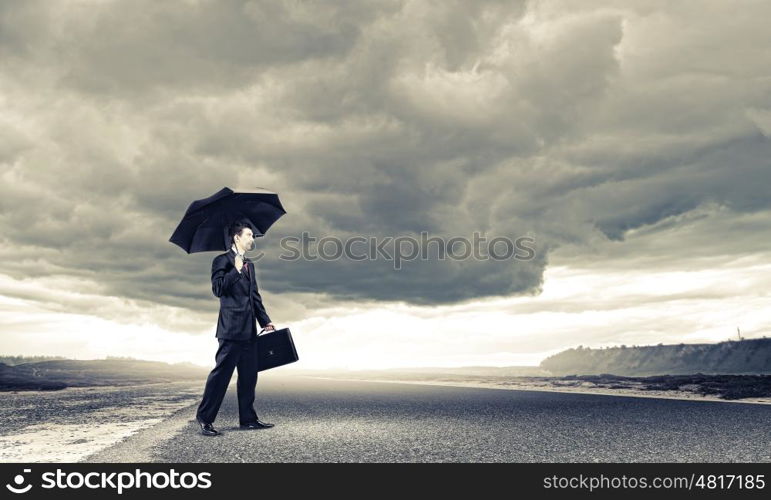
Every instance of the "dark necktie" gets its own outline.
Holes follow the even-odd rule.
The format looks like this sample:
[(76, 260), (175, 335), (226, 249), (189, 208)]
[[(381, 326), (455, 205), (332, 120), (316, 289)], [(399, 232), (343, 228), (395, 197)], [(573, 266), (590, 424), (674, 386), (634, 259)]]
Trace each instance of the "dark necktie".
[(242, 269), (245, 273), (248, 277), (249, 275), (249, 270), (248, 265), (246, 260), (245, 259), (243, 265)]

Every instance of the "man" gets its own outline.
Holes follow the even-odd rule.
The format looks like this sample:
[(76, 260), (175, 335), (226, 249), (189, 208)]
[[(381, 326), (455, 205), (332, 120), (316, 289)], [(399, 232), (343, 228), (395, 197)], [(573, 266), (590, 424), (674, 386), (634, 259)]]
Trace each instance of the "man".
[(240, 428), (245, 429), (273, 428), (273, 424), (260, 421), (253, 407), (257, 380), (257, 334), (255, 320), (269, 332), (275, 329), (262, 303), (255, 277), (254, 264), (244, 257), (245, 250), (253, 248), (254, 238), (252, 228), (246, 223), (238, 221), (229, 227), (228, 234), (232, 245), (230, 251), (215, 257), (212, 263), (211, 281), (213, 294), (220, 299), (220, 308), (216, 332), (219, 346), (215, 356), (216, 365), (207, 378), (202, 400), (198, 408), (196, 417), (203, 435), (215, 436), (221, 433), (212, 426), (236, 367), (238, 371), (237, 388)]

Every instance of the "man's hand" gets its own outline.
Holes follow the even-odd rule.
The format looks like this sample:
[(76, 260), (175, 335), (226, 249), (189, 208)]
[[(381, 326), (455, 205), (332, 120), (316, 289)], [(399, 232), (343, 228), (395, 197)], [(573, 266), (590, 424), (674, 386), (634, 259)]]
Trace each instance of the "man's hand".
[(243, 258), (239, 255), (236, 255), (235, 260), (235, 266), (240, 273), (244, 264)]
[(269, 331), (274, 331), (275, 329), (274, 325), (271, 323), (269, 323), (264, 327), (266, 332)]

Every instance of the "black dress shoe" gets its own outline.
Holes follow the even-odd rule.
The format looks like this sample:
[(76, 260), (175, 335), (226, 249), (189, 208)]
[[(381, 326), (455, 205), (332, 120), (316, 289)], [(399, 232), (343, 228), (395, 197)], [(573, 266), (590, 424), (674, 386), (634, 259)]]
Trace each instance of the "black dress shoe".
[(220, 432), (215, 429), (211, 423), (206, 423), (199, 421), (197, 422), (199, 423), (201, 430), (201, 434), (208, 436), (215, 436), (220, 434)]
[(265, 422), (263, 422), (258, 419), (258, 420), (246, 424), (242, 424), (241, 423), (240, 428), (245, 429), (254, 429), (269, 428), (274, 426), (274, 424)]

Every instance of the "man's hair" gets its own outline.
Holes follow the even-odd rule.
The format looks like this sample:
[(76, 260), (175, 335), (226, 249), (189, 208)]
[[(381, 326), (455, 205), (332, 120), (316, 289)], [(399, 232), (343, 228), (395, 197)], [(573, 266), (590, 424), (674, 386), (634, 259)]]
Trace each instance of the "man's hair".
[(241, 235), (241, 231), (245, 228), (251, 229), (254, 235), (254, 228), (248, 222), (242, 221), (236, 221), (230, 225), (228, 229), (229, 240), (231, 245), (235, 243), (234, 239), (235, 235)]

